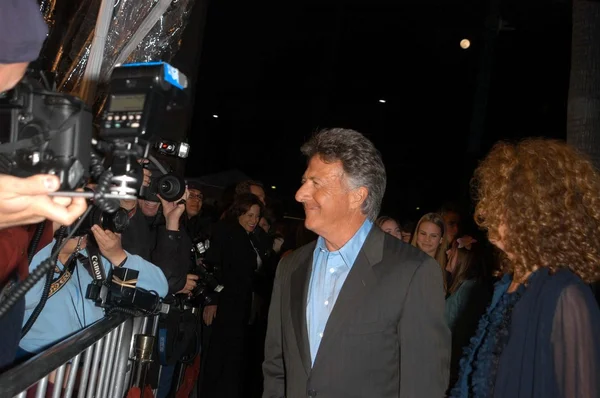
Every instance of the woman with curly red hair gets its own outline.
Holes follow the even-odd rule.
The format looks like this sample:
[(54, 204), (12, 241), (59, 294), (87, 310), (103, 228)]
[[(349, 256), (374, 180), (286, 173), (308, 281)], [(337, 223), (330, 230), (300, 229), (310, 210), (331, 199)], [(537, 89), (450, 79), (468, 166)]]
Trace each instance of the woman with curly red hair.
[(499, 273), (502, 277), (496, 285), (493, 298), (469, 346), (464, 350), (459, 378), (450, 397), (484, 397), (511, 398), (548, 397), (581, 398), (600, 397), (600, 311), (587, 283), (600, 280), (600, 176), (590, 161), (563, 142), (543, 139), (528, 139), (518, 144), (498, 143), (476, 170), (473, 182), (476, 198), (475, 220), (479, 226), (487, 230), (490, 241), (502, 251), (504, 259)]

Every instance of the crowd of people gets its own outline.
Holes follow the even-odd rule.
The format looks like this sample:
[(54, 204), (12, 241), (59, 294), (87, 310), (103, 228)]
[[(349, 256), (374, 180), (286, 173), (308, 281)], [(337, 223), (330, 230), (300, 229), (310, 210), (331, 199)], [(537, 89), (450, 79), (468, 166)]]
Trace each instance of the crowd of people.
[[(379, 214), (388, 181), (383, 158), (370, 140), (355, 130), (336, 128), (319, 131), (300, 148), (308, 163), (295, 198), (305, 207), (304, 233), (293, 247), (286, 247), (283, 238), (270, 230), (275, 222), (269, 213), (263, 187), (255, 180), (239, 184), (233, 202), (227, 205), (218, 220), (205, 221), (201, 216), (202, 188), (189, 186), (181, 202), (122, 201), (121, 205), (144, 234), (120, 235), (94, 225), (86, 236), (76, 236), (60, 249), (56, 277), (70, 276), (51, 293), (45, 309), (37, 310), (43, 288), (40, 283), (0, 319), (0, 369), (12, 365), (16, 358), (33, 355), (103, 316), (102, 310), (83, 297), (81, 284), (88, 285), (93, 276), (83, 271), (86, 262), (79, 255), (93, 239), (106, 271), (125, 266), (140, 271), (139, 285), (166, 299), (178, 295), (191, 296), (199, 280), (180, 253), (189, 255), (192, 241), (209, 228), (211, 245), (202, 261), (212, 265), (226, 288), (202, 304), (202, 360), (198, 391), (199, 397), (386, 397), (521, 397), (600, 397), (600, 311), (589, 286), (600, 278), (600, 175), (587, 157), (561, 141), (531, 138), (517, 143), (498, 142), (476, 168), (472, 182), (475, 205), (473, 220), (488, 236), (478, 238), (461, 232), (458, 213), (447, 208), (425, 215), (413, 225)], [(0, 305), (7, 300), (14, 288), (54, 250), (59, 227), (71, 225), (87, 208), (84, 198), (50, 196), (60, 185), (56, 175), (36, 175), (24, 178), (0, 174)], [(8, 90), (20, 80), (29, 62), (37, 58), (47, 30), (34, 1), (4, 2), (0, 14), (0, 92)], [(172, 385), (172, 371), (161, 374), (162, 395), (167, 396)], [(494, 246), (498, 256), (484, 262), (484, 239)], [(33, 315), (37, 321), (21, 332)]]

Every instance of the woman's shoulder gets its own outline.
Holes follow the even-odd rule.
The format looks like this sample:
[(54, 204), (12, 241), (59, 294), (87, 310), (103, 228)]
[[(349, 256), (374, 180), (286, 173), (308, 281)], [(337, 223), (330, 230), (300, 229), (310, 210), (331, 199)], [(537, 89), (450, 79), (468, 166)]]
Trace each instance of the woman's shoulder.
[(562, 306), (566, 303), (572, 303), (576, 301), (577, 305), (590, 306), (595, 305), (595, 300), (591, 288), (577, 275), (567, 268), (564, 268), (552, 273), (547, 270), (540, 270), (531, 278), (531, 282), (524, 294), (529, 296), (535, 300), (536, 305), (541, 312), (548, 311), (553, 314), (557, 307)]
[(580, 277), (570, 270), (566, 268), (562, 268), (552, 273), (547, 270), (542, 270), (538, 271), (531, 281), (532, 286), (539, 285), (539, 289), (546, 294), (555, 294), (559, 295), (566, 290), (578, 290), (582, 289), (586, 291), (591, 289), (589, 287)]

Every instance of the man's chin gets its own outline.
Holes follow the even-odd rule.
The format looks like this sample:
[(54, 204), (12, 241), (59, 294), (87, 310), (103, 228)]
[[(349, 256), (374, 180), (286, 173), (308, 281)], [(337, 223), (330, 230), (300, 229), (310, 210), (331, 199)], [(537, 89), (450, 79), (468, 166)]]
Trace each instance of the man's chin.
[(316, 226), (317, 228), (317, 224), (316, 220), (313, 220), (307, 217), (305, 220), (304, 224), (305, 228), (313, 232), (317, 233), (315, 230)]

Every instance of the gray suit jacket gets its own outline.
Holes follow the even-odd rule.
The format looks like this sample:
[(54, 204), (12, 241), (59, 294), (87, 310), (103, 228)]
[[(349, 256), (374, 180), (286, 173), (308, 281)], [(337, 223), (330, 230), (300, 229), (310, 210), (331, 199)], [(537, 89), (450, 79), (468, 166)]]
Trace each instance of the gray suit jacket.
[(282, 260), (277, 271), (270, 309), (265, 349), (263, 398), (296, 398), (307, 397), (332, 398), (440, 398), (444, 396), (449, 377), (450, 333), (444, 318), (445, 303), (441, 269), (436, 261), (421, 251), (383, 232), (374, 225), (368, 236), (341, 290), (328, 322), (312, 369), (306, 322), (306, 304), (315, 242), (294, 251)]

